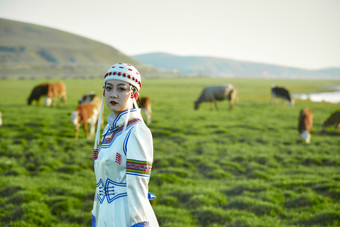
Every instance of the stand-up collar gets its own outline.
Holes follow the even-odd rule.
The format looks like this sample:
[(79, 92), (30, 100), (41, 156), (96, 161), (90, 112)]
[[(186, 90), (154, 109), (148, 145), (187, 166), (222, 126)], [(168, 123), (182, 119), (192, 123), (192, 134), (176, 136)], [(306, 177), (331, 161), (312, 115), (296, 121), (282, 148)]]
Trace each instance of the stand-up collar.
[[(125, 123), (126, 118), (127, 116), (128, 110), (126, 110), (124, 111), (120, 113), (119, 113), (116, 117), (114, 113), (112, 113), (108, 116), (107, 121), (110, 126), (110, 127), (115, 128), (120, 125)], [(140, 109), (138, 109), (132, 108), (130, 111), (129, 118), (138, 118), (142, 120), (143, 120), (141, 115), (140, 113)]]

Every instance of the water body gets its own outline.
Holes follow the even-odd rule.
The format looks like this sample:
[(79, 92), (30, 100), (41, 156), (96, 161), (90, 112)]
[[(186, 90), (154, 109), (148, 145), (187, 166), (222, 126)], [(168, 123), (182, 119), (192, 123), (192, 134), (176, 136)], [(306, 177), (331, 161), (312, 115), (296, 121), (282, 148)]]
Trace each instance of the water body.
[(340, 103), (340, 86), (335, 86), (333, 87), (332, 88), (337, 91), (333, 91), (327, 92), (307, 93), (298, 93), (292, 94), (292, 97), (296, 99), (305, 100), (310, 100), (313, 102), (324, 102), (335, 103)]

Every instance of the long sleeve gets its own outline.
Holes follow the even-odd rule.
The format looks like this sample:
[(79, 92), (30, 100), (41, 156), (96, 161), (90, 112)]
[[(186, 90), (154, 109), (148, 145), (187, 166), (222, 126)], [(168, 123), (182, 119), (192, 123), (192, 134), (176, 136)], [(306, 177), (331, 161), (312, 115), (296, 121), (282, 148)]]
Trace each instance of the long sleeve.
[(126, 170), (128, 202), (131, 226), (158, 226), (155, 216), (148, 198), (148, 185), (152, 168), (153, 156), (153, 144), (151, 132), (144, 124), (138, 124), (128, 132), (124, 142), (123, 149), (127, 156)]

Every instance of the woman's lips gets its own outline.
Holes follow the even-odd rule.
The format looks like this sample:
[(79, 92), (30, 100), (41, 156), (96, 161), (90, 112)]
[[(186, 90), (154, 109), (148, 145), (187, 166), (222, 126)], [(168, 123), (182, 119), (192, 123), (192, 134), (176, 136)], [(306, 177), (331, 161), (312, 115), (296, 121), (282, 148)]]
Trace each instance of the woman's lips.
[(116, 101), (110, 101), (111, 105), (115, 105), (118, 104)]

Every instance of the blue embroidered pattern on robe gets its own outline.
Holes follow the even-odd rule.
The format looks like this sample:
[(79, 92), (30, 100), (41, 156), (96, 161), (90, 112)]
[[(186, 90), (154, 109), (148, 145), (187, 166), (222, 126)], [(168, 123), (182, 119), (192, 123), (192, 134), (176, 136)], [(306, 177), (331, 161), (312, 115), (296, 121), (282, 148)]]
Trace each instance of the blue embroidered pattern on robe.
[(149, 222), (147, 221), (143, 221), (145, 222), (141, 222), (134, 225), (131, 227), (148, 227), (149, 226)]
[(127, 196), (126, 187), (126, 183), (119, 183), (107, 178), (105, 185), (104, 184), (102, 179), (99, 180), (97, 184), (98, 189), (97, 197), (101, 204), (102, 204), (106, 197), (107, 202), (110, 203), (117, 199), (121, 197)]
[(91, 227), (95, 227), (96, 223), (96, 219), (94, 215), (92, 213), (91, 226)]
[[(104, 136), (104, 137), (102, 141), (101, 146), (105, 147), (109, 147), (110, 144), (114, 141), (117, 136), (118, 135), (122, 133), (124, 126), (124, 124), (122, 124), (122, 125), (114, 129), (110, 128)], [(134, 118), (127, 122), (127, 128), (132, 125), (136, 123), (141, 122), (141, 120), (137, 118)]]

